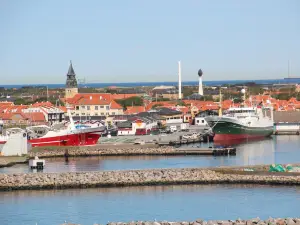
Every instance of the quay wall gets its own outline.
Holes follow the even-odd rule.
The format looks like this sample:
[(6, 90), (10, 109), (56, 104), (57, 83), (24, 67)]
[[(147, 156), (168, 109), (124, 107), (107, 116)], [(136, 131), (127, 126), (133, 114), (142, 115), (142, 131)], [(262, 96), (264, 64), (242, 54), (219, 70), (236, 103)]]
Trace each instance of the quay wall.
[[(205, 221), (201, 219), (198, 219), (194, 221), (171, 222), (169, 221), (134, 221), (125, 223), (123, 222), (111, 222), (106, 225), (300, 225), (300, 218), (271, 218), (270, 216), (270, 218), (266, 220), (262, 220), (259, 218), (250, 219), (246, 220), (239, 219), (235, 220), (213, 220)], [(75, 224), (65, 223), (61, 225), (78, 225), (80, 224)], [(98, 224), (93, 224), (96, 225)]]
[(11, 190), (34, 189), (52, 189), (75, 188), (105, 187), (156, 185), (168, 185), (191, 184), (220, 184), (224, 183), (231, 184), (262, 184), (285, 185), (300, 185), (300, 174), (292, 176), (276, 175), (252, 175), (230, 174), (218, 172), (212, 170), (196, 168), (185, 168), (181, 169), (163, 169), (141, 170), (115, 171), (91, 172), (80, 172), (58, 173), (38, 173), (16, 174), (0, 174), (0, 190), (5, 191)]

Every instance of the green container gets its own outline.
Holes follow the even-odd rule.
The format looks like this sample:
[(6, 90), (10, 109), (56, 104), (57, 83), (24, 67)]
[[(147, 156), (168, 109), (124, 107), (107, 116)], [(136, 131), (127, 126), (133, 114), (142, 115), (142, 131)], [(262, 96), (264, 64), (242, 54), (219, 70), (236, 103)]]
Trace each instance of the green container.
[(286, 169), (280, 164), (272, 164), (271, 166), (270, 164), (269, 172), (286, 172)]

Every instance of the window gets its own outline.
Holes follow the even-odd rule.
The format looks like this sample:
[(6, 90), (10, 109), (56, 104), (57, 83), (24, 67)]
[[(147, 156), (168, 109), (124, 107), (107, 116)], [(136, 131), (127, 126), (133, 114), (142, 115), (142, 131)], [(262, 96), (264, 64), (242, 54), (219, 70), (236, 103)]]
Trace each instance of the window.
[(93, 114), (96, 116), (98, 116), (98, 113)]
[(81, 106), (81, 109), (85, 109), (85, 106)]
[(115, 115), (115, 112), (112, 112), (112, 115)]
[(196, 121), (198, 125), (199, 121), (199, 120)]
[(84, 114), (86, 113), (82, 113), (82, 116), (86, 115)]
[(105, 115), (104, 114), (102, 111), (101, 115)]
[(95, 110), (98, 110), (98, 106), (95, 106)]
[(109, 110), (109, 106), (106, 106), (106, 110)]
[(202, 124), (203, 123), (206, 121), (202, 120)]
[(87, 110), (90, 110), (90, 106), (87, 106)]
[(79, 106), (76, 106), (76, 110), (79, 110)]
[(102, 106), (101, 104), (100, 108), (104, 108), (103, 104)]

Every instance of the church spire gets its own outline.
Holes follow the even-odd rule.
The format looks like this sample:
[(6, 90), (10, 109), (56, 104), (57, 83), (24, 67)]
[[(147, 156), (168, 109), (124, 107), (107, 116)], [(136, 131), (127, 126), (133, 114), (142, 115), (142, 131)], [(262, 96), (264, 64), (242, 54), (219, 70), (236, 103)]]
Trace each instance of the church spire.
[(70, 62), (70, 63), (68, 71), (67, 76), (75, 76), (76, 75), (73, 68), (71, 59)]
[(72, 61), (70, 59), (70, 63), (67, 75), (66, 86), (66, 88), (77, 88), (77, 84), (76, 75), (75, 73), (72, 65)]

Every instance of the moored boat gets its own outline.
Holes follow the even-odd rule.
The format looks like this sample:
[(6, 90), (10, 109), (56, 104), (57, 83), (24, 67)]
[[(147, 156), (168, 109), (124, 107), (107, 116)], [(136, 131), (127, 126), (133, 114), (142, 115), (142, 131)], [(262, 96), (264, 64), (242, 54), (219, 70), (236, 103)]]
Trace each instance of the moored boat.
[(28, 142), (31, 143), (32, 147), (47, 146), (89, 146), (97, 144), (98, 141), (101, 136), (101, 134), (105, 132), (106, 128), (105, 126), (99, 126), (77, 125), (75, 126), (73, 119), (69, 111), (68, 112), (70, 120), (70, 123), (66, 129), (57, 130), (53, 130), (45, 125), (41, 126), (28, 127), (26, 129), (28, 133)]
[(26, 132), (27, 134), (28, 141), (33, 147), (48, 146), (89, 146), (97, 144), (98, 141), (102, 134), (106, 132), (106, 127), (103, 125), (91, 126), (85, 125), (83, 126), (79, 125), (75, 126), (74, 122), (70, 113), (69, 112), (70, 124), (65, 128), (59, 129), (55, 129), (45, 125), (34, 126), (28, 127), (24, 130), (19, 128), (11, 128), (6, 130), (4, 135), (0, 135), (0, 144), (5, 144), (10, 134), (22, 132)]
[[(227, 115), (221, 116), (213, 116), (205, 117), (205, 119), (209, 125), (212, 129), (215, 135), (214, 137), (214, 141), (232, 140), (247, 139), (257, 139), (270, 136), (273, 132), (273, 118), (267, 116), (267, 109), (259, 107), (252, 107), (250, 108), (230, 108)], [(272, 114), (272, 108), (271, 111), (271, 116)]]

